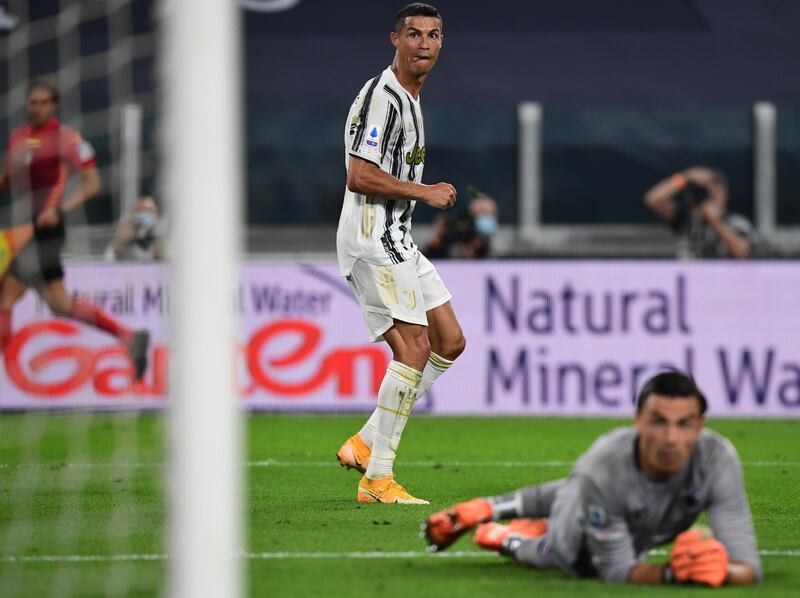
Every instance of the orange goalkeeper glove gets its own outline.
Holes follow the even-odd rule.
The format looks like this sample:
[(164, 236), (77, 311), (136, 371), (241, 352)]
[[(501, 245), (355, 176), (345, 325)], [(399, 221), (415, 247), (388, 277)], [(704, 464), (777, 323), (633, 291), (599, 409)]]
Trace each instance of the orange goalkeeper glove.
[(669, 565), (677, 582), (694, 582), (716, 587), (721, 586), (726, 579), (729, 560), (727, 551), (723, 544), (712, 538), (705, 538), (698, 530), (690, 530), (679, 535), (676, 539), (670, 558)]

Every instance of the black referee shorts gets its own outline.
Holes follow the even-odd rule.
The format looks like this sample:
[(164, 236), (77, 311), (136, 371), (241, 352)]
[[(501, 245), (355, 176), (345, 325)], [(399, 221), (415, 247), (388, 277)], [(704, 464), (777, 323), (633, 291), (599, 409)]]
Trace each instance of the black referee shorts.
[(36, 286), (56, 280), (65, 278), (61, 257), (66, 238), (66, 231), (62, 218), (57, 226), (46, 228), (34, 228), (34, 237), (31, 241), (15, 258), (8, 272), (28, 286)]

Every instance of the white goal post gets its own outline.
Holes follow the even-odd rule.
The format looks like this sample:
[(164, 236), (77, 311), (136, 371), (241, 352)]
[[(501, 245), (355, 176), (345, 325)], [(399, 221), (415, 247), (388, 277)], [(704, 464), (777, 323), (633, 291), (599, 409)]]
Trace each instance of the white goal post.
[(239, 6), (229, 0), (161, 0), (162, 35), (159, 80), (163, 95), (160, 126), (164, 198), (168, 201), (173, 238), (171, 279), (174, 293), (171, 312), (173, 348), (169, 451), (169, 573), (167, 595), (176, 598), (196, 598), (202, 596), (236, 597), (244, 593), (242, 553), (240, 411), (235, 393), (234, 364), (235, 322), (232, 296), (237, 283), (242, 196), (240, 130), (240, 99)]

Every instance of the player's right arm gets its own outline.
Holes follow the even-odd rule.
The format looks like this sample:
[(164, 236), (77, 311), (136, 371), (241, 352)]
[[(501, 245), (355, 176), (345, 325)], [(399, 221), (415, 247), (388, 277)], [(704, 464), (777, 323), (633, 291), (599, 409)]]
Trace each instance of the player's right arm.
[(422, 201), (434, 207), (442, 209), (452, 207), (456, 200), (456, 190), (451, 184), (443, 182), (429, 185), (408, 181), (402, 181), (381, 169), (372, 162), (351, 154), (349, 158), (349, 165), (347, 175), (347, 187), (350, 191), (367, 196)]
[[(638, 576), (634, 579), (633, 572), (643, 565), (638, 565), (632, 536), (624, 516), (620, 511), (619, 501), (614, 499), (608, 491), (588, 476), (582, 475), (579, 482), (581, 491), (581, 515), (583, 534), (591, 554), (592, 563), (600, 578), (606, 581), (622, 583), (627, 582), (637, 582)], [(660, 577), (657, 582), (639, 581), (639, 583), (660, 583)]]
[(710, 488), (708, 514), (708, 520), (715, 538), (725, 546), (730, 556), (727, 584), (757, 584), (761, 576), (760, 560), (750, 510), (745, 491), (740, 460), (733, 446), (727, 442), (720, 450), (720, 454), (714, 465), (715, 478)]

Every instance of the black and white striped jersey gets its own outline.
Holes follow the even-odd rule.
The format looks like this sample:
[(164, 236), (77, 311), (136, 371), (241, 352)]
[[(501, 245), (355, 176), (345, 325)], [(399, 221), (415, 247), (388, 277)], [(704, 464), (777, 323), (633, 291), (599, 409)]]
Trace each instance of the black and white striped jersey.
[[(425, 158), (425, 143), (423, 119), (419, 101), (415, 99), (400, 85), (390, 67), (386, 68), (381, 74), (367, 82), (357, 96), (350, 109), (345, 130), (346, 168), (352, 155), (371, 162), (401, 181), (421, 181)], [(337, 253), (342, 277), (349, 275), (356, 260), (361, 259), (383, 265), (400, 263), (412, 257), (418, 249), (411, 238), (411, 218), (416, 202), (402, 199), (370, 197), (346, 190), (337, 233)]]

